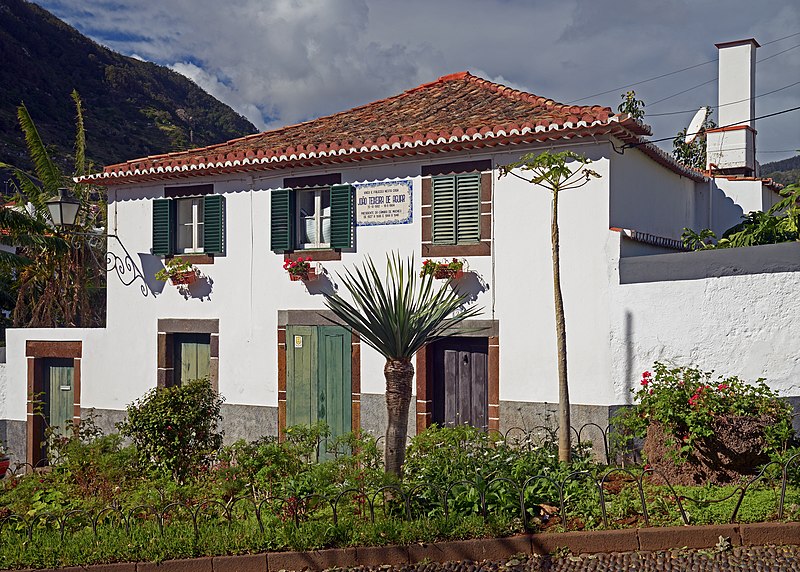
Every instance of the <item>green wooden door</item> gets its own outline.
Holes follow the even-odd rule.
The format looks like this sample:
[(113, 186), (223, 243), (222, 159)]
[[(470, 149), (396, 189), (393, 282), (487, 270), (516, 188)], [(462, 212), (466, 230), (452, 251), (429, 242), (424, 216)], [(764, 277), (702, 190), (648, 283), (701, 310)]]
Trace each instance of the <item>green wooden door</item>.
[(72, 359), (47, 359), (44, 364), (44, 384), (46, 395), (44, 410), (47, 416), (47, 422), (50, 427), (55, 428), (58, 434), (65, 435), (74, 415), (74, 365)]
[(302, 424), (307, 426), (321, 420), (328, 425), (331, 433), (329, 440), (320, 444), (319, 459), (329, 458), (328, 443), (337, 437), (351, 431), (351, 353), (350, 334), (346, 329), (336, 326), (288, 326), (287, 331), (287, 426)]
[(174, 334), (174, 362), (175, 366), (173, 384), (178, 385), (197, 379), (210, 379), (210, 334)]

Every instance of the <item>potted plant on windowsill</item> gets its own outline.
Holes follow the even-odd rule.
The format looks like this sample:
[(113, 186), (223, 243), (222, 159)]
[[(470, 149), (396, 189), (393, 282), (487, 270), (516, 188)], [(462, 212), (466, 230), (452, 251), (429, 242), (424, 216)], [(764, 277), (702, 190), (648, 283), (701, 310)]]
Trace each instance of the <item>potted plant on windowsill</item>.
[(312, 267), (311, 264), (312, 259), (310, 255), (306, 257), (299, 257), (295, 260), (289, 259), (285, 260), (283, 267), (287, 272), (291, 281), (312, 281), (317, 279), (316, 268)]
[(437, 279), (460, 279), (468, 268), (466, 260), (454, 258), (450, 261), (439, 262), (429, 259), (424, 260), (422, 268), (420, 272), (420, 277), (430, 274)]
[(167, 261), (164, 268), (154, 275), (157, 280), (165, 281), (169, 280), (174, 286), (183, 285), (189, 285), (196, 281), (199, 275), (199, 271), (189, 262), (179, 257), (175, 257)]

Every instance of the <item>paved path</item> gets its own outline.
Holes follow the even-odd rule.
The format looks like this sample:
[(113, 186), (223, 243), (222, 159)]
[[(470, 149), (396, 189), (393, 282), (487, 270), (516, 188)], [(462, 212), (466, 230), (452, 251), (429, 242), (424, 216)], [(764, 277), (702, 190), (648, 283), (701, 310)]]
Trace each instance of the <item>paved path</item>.
[(725, 551), (707, 550), (675, 550), (667, 552), (635, 552), (570, 556), (520, 557), (498, 562), (485, 561), (478, 563), (468, 561), (443, 563), (424, 563), (394, 567), (390, 566), (349, 568), (349, 572), (540, 572), (563, 572), (584, 571), (613, 572), (622, 571), (655, 572), (671, 571), (678, 572), (785, 572), (800, 571), (800, 546), (782, 547), (736, 547)]

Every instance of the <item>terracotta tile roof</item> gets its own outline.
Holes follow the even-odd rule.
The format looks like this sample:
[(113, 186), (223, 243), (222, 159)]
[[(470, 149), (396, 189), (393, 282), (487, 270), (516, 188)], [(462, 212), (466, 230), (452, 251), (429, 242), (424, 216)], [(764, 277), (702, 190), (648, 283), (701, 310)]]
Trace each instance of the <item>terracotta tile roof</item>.
[(634, 241), (650, 245), (673, 249), (679, 251), (687, 251), (691, 250), (684, 246), (682, 240), (662, 236), (635, 230), (616, 227), (610, 227), (609, 230), (620, 233), (625, 237)]
[(767, 178), (735, 175), (723, 175), (716, 173), (712, 173), (708, 171), (703, 172), (708, 176), (712, 176), (715, 178), (722, 178), (733, 181), (758, 181), (762, 182), (763, 186), (768, 189), (777, 192), (781, 191), (784, 187), (784, 185), (775, 181), (771, 178)]
[(117, 185), (142, 181), (199, 175), (316, 165), (530, 142), (622, 132), (630, 137), (650, 134), (649, 128), (626, 115), (614, 114), (610, 108), (598, 106), (570, 106), (482, 79), (465, 72), (443, 77), (395, 96), (328, 116), (207, 147), (138, 159), (106, 167), (103, 172), (88, 176), (81, 180), (104, 180), (109, 184)]

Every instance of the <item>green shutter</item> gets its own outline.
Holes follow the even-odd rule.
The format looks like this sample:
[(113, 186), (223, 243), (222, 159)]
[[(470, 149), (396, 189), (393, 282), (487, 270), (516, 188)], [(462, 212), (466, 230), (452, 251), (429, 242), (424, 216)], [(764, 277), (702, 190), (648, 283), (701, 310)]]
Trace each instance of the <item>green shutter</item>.
[(432, 178), (432, 197), (433, 201), (432, 210), (432, 244), (455, 244), (456, 240), (456, 189), (454, 176), (444, 176)]
[(480, 173), (456, 176), (456, 203), (457, 207), (456, 224), (456, 243), (460, 244), (480, 241)]
[(203, 196), (203, 238), (204, 252), (211, 254), (224, 254), (224, 209), (225, 203), (224, 196), (215, 194)]
[(174, 253), (175, 221), (175, 206), (173, 201), (169, 199), (154, 199), (153, 204), (152, 235), (153, 242), (152, 249), (154, 255), (170, 255)]
[(354, 202), (354, 187), (351, 185), (333, 185), (330, 190), (331, 224), (330, 244), (332, 248), (344, 249), (353, 248), (354, 244), (353, 220)]
[(291, 189), (277, 189), (272, 191), (271, 196), (271, 250), (275, 252), (284, 252), (293, 249), (294, 217), (293, 193)]

